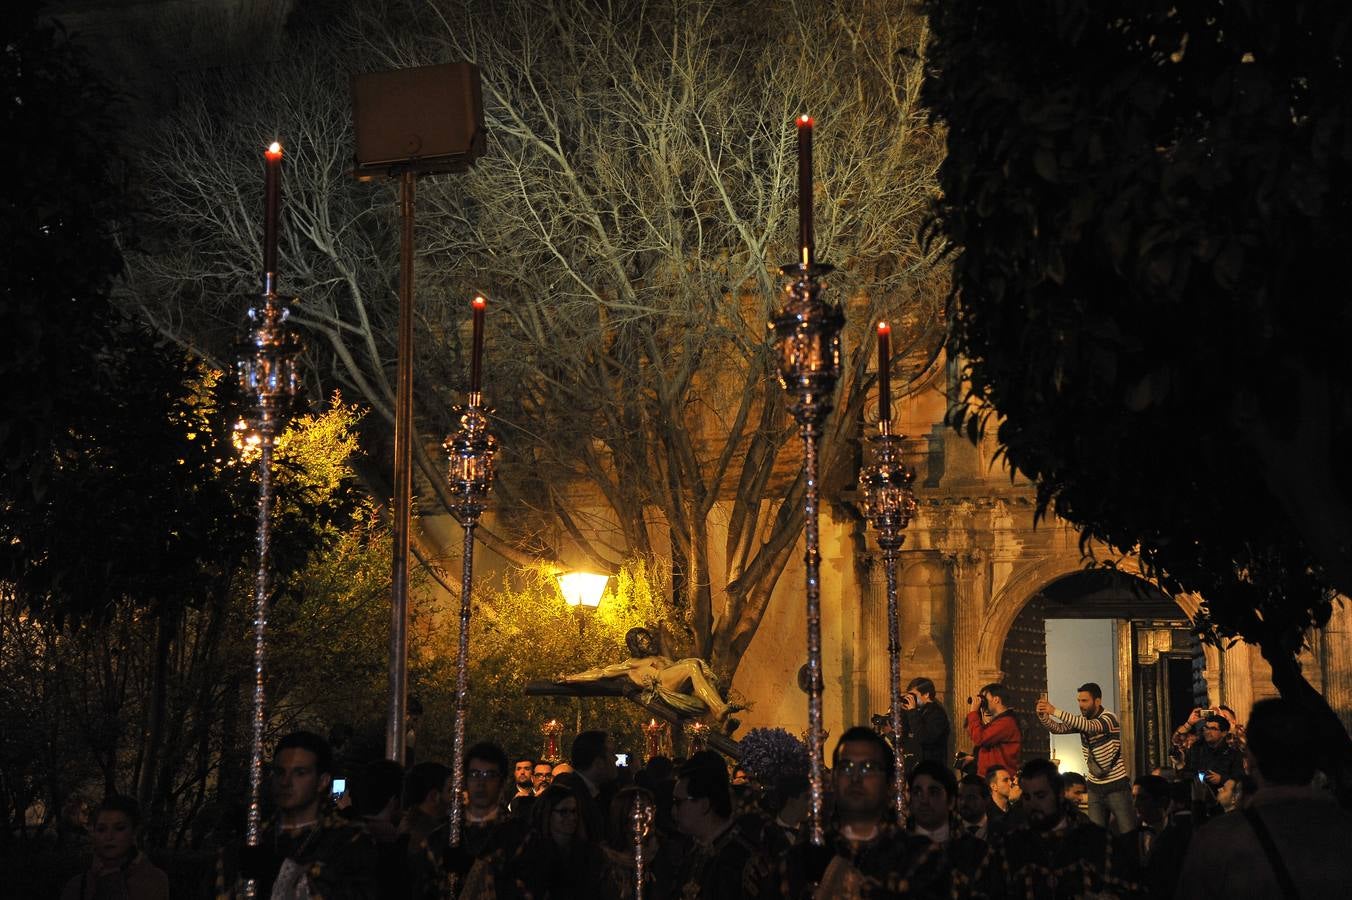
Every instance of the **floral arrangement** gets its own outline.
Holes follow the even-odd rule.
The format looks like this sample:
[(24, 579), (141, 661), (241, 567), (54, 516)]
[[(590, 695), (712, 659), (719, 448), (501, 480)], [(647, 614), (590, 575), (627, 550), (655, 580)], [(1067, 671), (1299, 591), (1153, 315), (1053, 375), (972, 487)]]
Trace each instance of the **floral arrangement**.
[(740, 764), (752, 779), (763, 785), (770, 786), (778, 776), (795, 774), (806, 775), (809, 767), (808, 751), (805, 744), (782, 728), (754, 728), (739, 740)]

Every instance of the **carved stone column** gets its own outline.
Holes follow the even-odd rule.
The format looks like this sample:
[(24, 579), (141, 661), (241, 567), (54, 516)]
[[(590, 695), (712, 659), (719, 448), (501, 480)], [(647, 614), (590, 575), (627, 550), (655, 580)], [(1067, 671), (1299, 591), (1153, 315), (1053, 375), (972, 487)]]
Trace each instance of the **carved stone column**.
[(980, 671), (977, 651), (987, 599), (984, 589), (984, 557), (978, 552), (969, 550), (945, 555), (945, 560), (949, 564), (953, 589), (953, 618), (954, 624), (952, 670), (951, 705), (956, 749), (970, 750), (971, 743), (962, 724), (968, 710), (965, 698), (976, 693), (990, 673)]
[(1232, 708), (1241, 722), (1246, 720), (1255, 699), (1254, 693), (1252, 649), (1248, 644), (1240, 641), (1222, 653), (1222, 681), (1219, 695), (1212, 695), (1211, 702), (1223, 702)]
[(1329, 622), (1320, 634), (1321, 658), (1324, 695), (1330, 706), (1342, 721), (1345, 727), (1352, 731), (1352, 602), (1341, 597)]
[(1129, 768), (1137, 773), (1143, 771), (1142, 760), (1136, 754), (1136, 731), (1135, 688), (1133, 676), (1135, 660), (1132, 621), (1125, 619), (1114, 620), (1114, 631), (1116, 650), (1117, 683), (1119, 703), (1117, 713), (1121, 728), (1122, 755), (1130, 764)]

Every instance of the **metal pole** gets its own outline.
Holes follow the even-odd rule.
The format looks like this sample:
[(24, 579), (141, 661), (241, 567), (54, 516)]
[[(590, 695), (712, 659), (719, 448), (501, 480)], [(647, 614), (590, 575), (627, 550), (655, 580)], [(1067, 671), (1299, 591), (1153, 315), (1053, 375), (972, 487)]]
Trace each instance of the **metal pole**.
[(645, 850), (644, 844), (652, 817), (652, 810), (645, 802), (643, 793), (636, 793), (631, 818), (632, 839), (633, 843), (635, 884), (633, 900), (644, 900), (646, 867)]
[[(259, 845), (261, 826), (261, 793), (265, 715), (265, 684), (267, 603), (269, 590), (271, 479), (274, 422), (271, 410), (264, 406), (260, 418), (260, 440), (261, 452), (259, 464), (260, 485), (257, 524), (258, 566), (255, 579), (253, 672), (254, 676), (249, 784), (249, 802), (245, 843), (252, 848)], [(256, 882), (249, 878), (245, 884), (245, 896), (251, 900), (256, 896)]]
[(804, 446), (804, 470), (806, 482), (805, 512), (806, 566), (808, 701), (808, 744), (810, 767), (809, 809), (811, 840), (814, 845), (820, 846), (824, 844), (823, 821), (824, 736), (822, 730), (822, 704), (823, 678), (821, 668), (821, 616), (819, 571), (820, 561), (818, 526), (819, 498), (817, 444), (819, 435), (815, 423), (807, 422), (802, 425), (800, 432)]
[(897, 548), (884, 548), (883, 557), (886, 579), (889, 665), (891, 706), (890, 715), (894, 746), (894, 800), (898, 823), (904, 827), (909, 811), (903, 756), (901, 744), (902, 724), (901, 695), (901, 654), (896, 585)]
[(452, 800), (450, 812), (449, 839), (451, 847), (459, 846), (463, 813), (465, 730), (468, 684), (468, 653), (473, 573), (474, 533), (477, 523), (477, 517), (467, 517), (464, 523), (464, 539), (462, 571), (460, 626), (456, 665), (456, 698), (452, 755)]
[(890, 720), (895, 752), (893, 779), (895, 813), (900, 823), (904, 823), (910, 812), (905, 779), (903, 749), (901, 744), (902, 722), (901, 654), (897, 597), (897, 571), (899, 552), (905, 541), (904, 531), (917, 510), (912, 486), (915, 476), (914, 470), (904, 465), (901, 458), (901, 437), (892, 435), (888, 419), (880, 421), (880, 433), (871, 440), (877, 448), (873, 462), (860, 472), (861, 509), (869, 523), (877, 530), (886, 576), (889, 667)]
[(412, 377), (414, 264), (414, 198), (415, 174), (408, 168), (401, 173), (400, 192), (401, 235), (398, 339), (397, 354), (392, 541), (393, 545), (391, 614), (386, 745), (386, 757), (401, 764), (405, 763), (407, 681), (408, 583), (410, 535), (413, 381)]
[[(462, 409), (461, 428), (447, 438), (443, 445), (448, 452), (449, 472), (448, 482), (452, 497), (451, 508), (458, 513), (464, 533), (459, 637), (456, 664), (456, 708), (453, 729), (452, 770), (452, 800), (449, 814), (448, 841), (451, 847), (459, 846), (463, 805), (465, 751), (464, 742), (468, 689), (468, 656), (473, 580), (474, 534), (479, 517), (485, 509), (493, 478), (496, 440), (488, 429), (488, 412), (482, 405), (482, 394), (476, 389), (470, 392), (468, 405)], [(477, 297), (476, 313), (483, 309), (483, 297)]]
[[(288, 401), (298, 396), (300, 384), (295, 362), (301, 349), (298, 337), (286, 322), (289, 310), (276, 304), (276, 273), (267, 272), (261, 305), (249, 309), (249, 317), (253, 322), (248, 341), (249, 349), (237, 361), (239, 382), (245, 393), (252, 396), (255, 405), (249, 419), (259, 437), (259, 491), (257, 521), (258, 564), (255, 583), (254, 611), (253, 686), (249, 781), (249, 803), (246, 822), (246, 845), (255, 847), (259, 845), (261, 828), (261, 790), (264, 749), (266, 644), (269, 593), (272, 486), (271, 468), (276, 435)], [(244, 894), (251, 899), (255, 896), (256, 885), (252, 880), (245, 880)]]

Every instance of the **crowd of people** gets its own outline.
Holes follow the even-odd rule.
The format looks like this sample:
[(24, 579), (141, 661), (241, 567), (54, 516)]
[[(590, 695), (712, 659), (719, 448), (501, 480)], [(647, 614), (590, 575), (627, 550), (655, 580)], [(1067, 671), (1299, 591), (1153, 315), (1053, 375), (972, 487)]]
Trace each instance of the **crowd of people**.
[[(1094, 683), (1080, 687), (1074, 712), (1039, 701), (1037, 720), (1051, 732), (1080, 734), (1086, 774), (1062, 773), (1050, 759), (1021, 760), (1022, 729), (1001, 685), (988, 685), (973, 699), (965, 722), (974, 753), (949, 757), (950, 724), (930, 681), (919, 678), (908, 687), (898, 741), (869, 725), (846, 729), (834, 747), (824, 785), (824, 842), (811, 841), (809, 780), (792, 765), (773, 772), (734, 768), (718, 752), (700, 751), (683, 760), (656, 756), (635, 772), (618, 765), (610, 737), (600, 730), (577, 735), (566, 763), (509, 755), (493, 743), (478, 743), (465, 751), (460, 838), (449, 839), (453, 772), (443, 764), (376, 762), (353, 774), (342, 797), (333, 797), (333, 756), (325, 739), (306, 731), (288, 735), (276, 745), (270, 772), (272, 815), (256, 844), (222, 852), (217, 867), (217, 896), (234, 896), (247, 881), (264, 898), (571, 898), (676, 900), (738, 898), (972, 897), (1003, 898), (1120, 897), (1334, 897), (1352, 887), (1352, 817), (1316, 785), (1314, 737), (1306, 719), (1282, 699), (1256, 703), (1244, 729), (1230, 710), (1197, 709), (1178, 731), (1171, 765), (1132, 777), (1123, 758), (1120, 726)], [(69, 884), (62, 898), (167, 898), (167, 880), (135, 847), (136, 808), (125, 798), (109, 798), (94, 814), (94, 865)], [(909, 815), (899, 821), (894, 798), (894, 744), (903, 751)]]

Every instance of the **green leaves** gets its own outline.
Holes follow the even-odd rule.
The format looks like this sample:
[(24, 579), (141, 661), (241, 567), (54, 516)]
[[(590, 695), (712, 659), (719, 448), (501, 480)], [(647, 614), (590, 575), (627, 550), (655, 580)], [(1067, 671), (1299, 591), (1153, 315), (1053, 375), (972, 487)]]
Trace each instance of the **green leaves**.
[[(1141, 555), (1171, 590), (1201, 590), (1218, 631), (1298, 645), (1303, 631), (1327, 618), (1327, 589), (1352, 587), (1345, 550), (1332, 552), (1322, 534), (1352, 511), (1352, 474), (1331, 461), (1352, 436), (1352, 375), (1341, 361), (1352, 332), (1352, 306), (1323, 286), (1345, 282), (1337, 267), (1352, 244), (1348, 172), (1352, 167), (1352, 103), (1343, 70), (1328, 61), (1346, 58), (1351, 12), (1333, 5), (1163, 2), (956, 4), (934, 0), (926, 5), (933, 30), (924, 98), (949, 137), (930, 234), (953, 247), (955, 314), (949, 350), (967, 361), (974, 407), (954, 422), (975, 436), (985, 415), (999, 415), (1005, 456), (1039, 484), (1039, 502), (1080, 526), (1084, 535)], [(1255, 435), (1292, 435), (1295, 399), (1278, 384), (1298, 371), (1337, 399), (1322, 442), (1308, 447), (1308, 463), (1281, 462)], [(1227, 398), (1246, 390), (1263, 399), (1238, 429)], [(1297, 499), (1309, 492), (1327, 502), (1319, 505)]]

